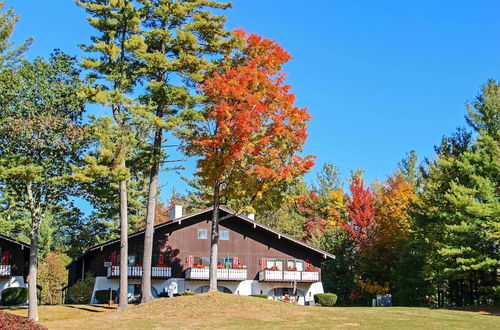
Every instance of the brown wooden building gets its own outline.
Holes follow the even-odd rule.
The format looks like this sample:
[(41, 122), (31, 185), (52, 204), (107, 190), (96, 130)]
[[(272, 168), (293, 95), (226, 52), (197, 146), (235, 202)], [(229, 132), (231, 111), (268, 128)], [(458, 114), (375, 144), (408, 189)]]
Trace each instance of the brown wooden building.
[(26, 280), (28, 273), (28, 266), (30, 246), (12, 238), (0, 234), (0, 292), (7, 288), (16, 287), (26, 287)]
[[(235, 215), (222, 221), (220, 227), (218, 271), (218, 280), (221, 291), (245, 295), (261, 293), (279, 297), (286, 295), (297, 296), (301, 303), (311, 302), (314, 294), (323, 292), (321, 280), (321, 263), (335, 256), (268, 228), (246, 216)], [(169, 222), (155, 226), (153, 253), (152, 281), (154, 294), (164, 291), (173, 294), (186, 290), (205, 292), (208, 286), (208, 271), (210, 244), (210, 222), (212, 209), (206, 209), (184, 217), (178, 213)], [(97, 277), (94, 291), (111, 288), (118, 289), (119, 266), (119, 239), (91, 248), (69, 266), (69, 286), (83, 278), (87, 272), (91, 272)], [(128, 293), (132, 301), (140, 294), (140, 278), (142, 274), (142, 261), (144, 232), (142, 231), (129, 235), (129, 261), (128, 265), (129, 281)], [(222, 207), (221, 216), (235, 213)]]

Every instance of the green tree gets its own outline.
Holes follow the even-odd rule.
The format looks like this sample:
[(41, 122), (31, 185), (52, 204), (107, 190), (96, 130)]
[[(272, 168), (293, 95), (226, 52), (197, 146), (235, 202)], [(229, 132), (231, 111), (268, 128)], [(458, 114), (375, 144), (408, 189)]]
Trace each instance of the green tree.
[(145, 228), (141, 303), (147, 302), (154, 298), (151, 293), (151, 269), (155, 212), (158, 201), (158, 185), (160, 169), (165, 154), (163, 146), (165, 133), (174, 130), (185, 121), (192, 119), (193, 110), (201, 99), (196, 94), (192, 94), (195, 86), (203, 80), (205, 73), (215, 68), (215, 62), (228, 41), (226, 37), (230, 34), (224, 29), (225, 17), (211, 13), (212, 10), (229, 8), (230, 4), (209, 0), (196, 1), (148, 0), (142, 2), (143, 28), (142, 34), (146, 46), (146, 51), (136, 53), (137, 58), (141, 61), (141, 74), (146, 82), (144, 94), (140, 97), (145, 107), (143, 118), (150, 124), (152, 145), (147, 156), (150, 161), (146, 220)]
[(490, 80), (482, 89), (482, 94), (469, 106), (467, 120), (478, 138), (473, 139), (471, 134), (461, 130), (451, 138), (444, 138), (437, 150), (438, 154), (436, 159), (430, 163), (426, 174), (419, 216), (431, 242), (428, 273), (437, 291), (446, 293), (446, 297), (440, 297), (440, 305), (448, 303), (463, 305), (491, 303), (499, 298), (498, 293), (500, 288), (496, 280), (496, 272), (500, 264), (498, 247), (500, 243), (500, 207), (498, 186), (500, 186), (500, 134), (498, 130), (500, 117), (500, 89), (496, 81)]
[[(80, 85), (79, 72), (76, 68), (74, 59), (57, 51), (47, 60), (38, 58), (31, 62), (25, 61), (17, 68), (11, 72), (8, 83), (11, 93), (16, 94), (17, 98), (1, 98), (0, 135), (0, 185), (3, 189), (4, 196), (11, 196), (27, 210), (31, 218), (30, 237), (31, 244), (28, 281), (29, 287), (29, 319), (38, 320), (36, 289), (39, 233), (41, 221), (53, 207), (67, 203), (70, 196), (76, 196), (78, 192), (75, 187), (64, 183), (61, 179), (70, 173), (70, 164), (78, 163), (82, 150), (85, 146), (85, 130), (82, 126), (81, 119), (85, 103), (75, 94)], [(1, 89), (0, 95), (4, 95)]]
[[(141, 35), (141, 14), (134, 1), (124, 0), (103, 1), (99, 0), (79, 0), (75, 2), (89, 14), (88, 23), (101, 34), (92, 37), (92, 44), (87, 46), (81, 46), (84, 51), (96, 55), (83, 59), (82, 66), (91, 71), (88, 77), (89, 83), (83, 91), (84, 96), (91, 101), (111, 108), (113, 122), (107, 119), (98, 120), (94, 123), (95, 131), (99, 139), (99, 158), (87, 157), (87, 171), (76, 178), (87, 182), (92, 180), (92, 171), (99, 177), (110, 178), (119, 185), (120, 243), (120, 288), (127, 288), (128, 278), (128, 197), (127, 186), (130, 176), (130, 169), (126, 166), (132, 147), (137, 141), (137, 129), (134, 119), (134, 113), (140, 108), (131, 96), (140, 78), (139, 63), (133, 54), (146, 51), (146, 45)], [(122, 294), (119, 299), (119, 309), (125, 309), (128, 305), (126, 295)]]
[(421, 180), (421, 176), (420, 171), (418, 165), (418, 157), (415, 151), (411, 150), (411, 151), (407, 152), (404, 158), (398, 163), (398, 167), (397, 171), (405, 180), (407, 182), (413, 186), (416, 191), (420, 186)]

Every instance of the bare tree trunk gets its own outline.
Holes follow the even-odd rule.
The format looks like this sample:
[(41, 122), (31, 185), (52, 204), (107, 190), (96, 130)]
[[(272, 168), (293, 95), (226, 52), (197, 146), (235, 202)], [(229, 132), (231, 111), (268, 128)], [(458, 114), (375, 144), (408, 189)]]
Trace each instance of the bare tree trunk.
[[(157, 198), (159, 177), (162, 136), (162, 129), (159, 127), (155, 135), (152, 158), (153, 163), (150, 172), (150, 177), (147, 209), (145, 233), (144, 241), (143, 264), (143, 271), (141, 284), (142, 292), (141, 303), (145, 303), (152, 300), (153, 298), (151, 291), (151, 275), (152, 259), (153, 243), (154, 229), (155, 211), (157, 202)], [(158, 116), (162, 117), (160, 111), (159, 110)]]
[[(125, 310), (128, 306), (128, 238), (128, 216), (127, 193), (127, 180), (121, 180), (119, 186), (120, 184), (120, 192), (119, 190), (120, 198), (120, 286), (119, 303), (118, 310)], [(125, 167), (125, 161), (123, 161), (121, 166)]]
[(37, 289), (37, 278), (38, 256), (38, 240), (40, 224), (41, 220), (39, 208), (35, 204), (31, 181), (26, 186), (28, 201), (28, 207), (30, 211), (32, 220), (31, 237), (31, 245), (29, 259), (29, 272), (27, 281), (28, 283), (28, 297), (29, 301), (28, 318), (34, 321), (39, 321), (38, 312)]
[(210, 258), (209, 281), (209, 292), (218, 292), (217, 283), (217, 263), (218, 251), (219, 229), (219, 209), (220, 193), (219, 186), (217, 183), (214, 188), (213, 211), (212, 215), (211, 238)]

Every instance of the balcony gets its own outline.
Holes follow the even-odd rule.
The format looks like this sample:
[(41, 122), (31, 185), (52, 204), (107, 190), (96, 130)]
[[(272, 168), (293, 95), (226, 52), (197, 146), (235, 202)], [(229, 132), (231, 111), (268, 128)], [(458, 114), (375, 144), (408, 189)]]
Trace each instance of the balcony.
[[(228, 281), (242, 281), (247, 279), (247, 269), (220, 268), (222, 269), (217, 269), (217, 280)], [(185, 279), (190, 280), (209, 280), (209, 268), (188, 268), (185, 272)]]
[(1, 265), (0, 266), (0, 277), (10, 277), (11, 275), (11, 265), (7, 265), (3, 264)]
[(320, 271), (293, 271), (283, 270), (285, 271), (277, 270), (267, 270), (267, 269), (259, 272), (259, 281), (264, 282), (318, 282), (321, 280)]
[[(154, 279), (163, 279), (170, 278), (172, 274), (171, 267), (152, 267), (151, 277)], [(143, 266), (128, 266), (128, 278), (141, 278), (143, 271)], [(120, 276), (120, 266), (110, 266), (107, 271), (107, 278), (115, 278)]]

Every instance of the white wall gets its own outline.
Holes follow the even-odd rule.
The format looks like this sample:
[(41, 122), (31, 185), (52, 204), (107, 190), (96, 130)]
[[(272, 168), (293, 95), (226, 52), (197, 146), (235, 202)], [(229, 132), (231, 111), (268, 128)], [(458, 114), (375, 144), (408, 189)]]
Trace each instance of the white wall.
[(13, 277), (2, 279), (0, 279), (0, 291), (5, 290), (3, 289), (18, 287), (26, 287), (23, 276), (11, 276)]
[[(218, 281), (218, 286), (226, 287), (235, 294), (243, 295), (260, 294), (268, 294), (268, 292), (276, 288), (290, 288), (292, 287), (290, 282), (277, 283), (273, 282), (261, 282), (254, 280), (246, 280), (240, 282)], [(160, 293), (164, 291), (169, 292), (173, 294), (180, 293), (188, 289), (194, 292), (200, 287), (209, 285), (209, 281), (200, 281), (186, 280), (182, 278), (171, 278), (167, 280), (152, 280), (152, 286)], [(305, 301), (302, 299), (298, 300), (300, 304), (307, 304), (314, 301), (314, 295), (318, 293), (324, 293), (322, 282), (317, 282), (313, 283), (298, 283), (296, 288), (305, 293)], [(91, 303), (97, 303), (94, 296), (96, 290), (106, 290), (110, 288), (113, 290), (118, 290), (119, 284), (119, 278), (108, 279), (107, 277), (96, 277)], [(141, 279), (129, 279), (128, 284), (141, 284)]]

